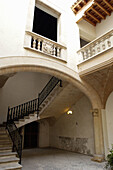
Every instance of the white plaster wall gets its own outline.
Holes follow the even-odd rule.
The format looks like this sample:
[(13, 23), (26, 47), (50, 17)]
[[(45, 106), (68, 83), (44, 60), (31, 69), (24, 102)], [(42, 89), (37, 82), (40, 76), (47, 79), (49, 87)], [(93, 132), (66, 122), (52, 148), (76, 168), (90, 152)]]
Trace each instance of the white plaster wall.
[(3, 123), (1, 122), (6, 121), (6, 118), (8, 106), (12, 107), (23, 103), (38, 97), (38, 93), (42, 90), (46, 83), (49, 81), (50, 77), (49, 75), (39, 73), (25, 72), (23, 73), (18, 73), (12, 77), (9, 78), (5, 84), (3, 88), (0, 89), (0, 123)]
[(49, 124), (47, 120), (45, 119), (38, 122), (40, 123), (39, 126), (39, 146), (40, 148), (49, 147)]
[[(73, 114), (71, 115), (63, 114), (56, 122), (53, 126), (50, 126), (50, 146), (53, 147), (78, 152), (86, 154), (93, 154), (94, 152), (94, 145), (93, 126), (93, 118), (91, 112), (90, 114), (91, 105), (89, 101), (86, 97), (82, 97), (71, 109), (73, 112)], [(85, 140), (87, 140), (86, 144), (85, 141)]]
[(108, 142), (109, 148), (111, 148), (113, 143), (113, 91), (108, 98), (106, 105), (106, 116), (107, 128), (108, 138)]
[(83, 20), (78, 23), (78, 24), (80, 31), (80, 37), (85, 40), (90, 42), (91, 41), (95, 39), (96, 37), (96, 28), (95, 27), (84, 20)]
[[(23, 48), (24, 44), (24, 37), (26, 28), (30, 28), (32, 32), (32, 28), (28, 26), (26, 27), (27, 23), (30, 19), (30, 15), (32, 19), (33, 14), (30, 13), (33, 12), (33, 6), (31, 10), (32, 11), (28, 11), (30, 0), (13, 0), (7, 1), (9, 0), (3, 0), (5, 1), (0, 1), (0, 14), (1, 12), (0, 19), (1, 23), (2, 23), (0, 27), (0, 38), (1, 36), (0, 45), (1, 48), (0, 53), (0, 57), (11, 56), (32, 56), (38, 57), (37, 53), (26, 50)], [(66, 0), (64, 3), (64, 0), (58, 0), (60, 1), (52, 0), (39, 0), (39, 1), (44, 3), (51, 7), (52, 9), (57, 11), (61, 14), (59, 20), (59, 42), (67, 46), (67, 62), (68, 60), (67, 66), (71, 68), (72, 69), (77, 70), (76, 65), (76, 56), (77, 58), (76, 52), (79, 48), (80, 45), (79, 40), (79, 29), (76, 23), (75, 22), (75, 16), (70, 7), (73, 3), (73, 0), (70, 1)]]
[(111, 16), (107, 16), (105, 20), (102, 19), (100, 24), (99, 22), (96, 26), (96, 37), (100, 36), (105, 33), (112, 29), (113, 29), (113, 13), (112, 11)]
[(24, 38), (25, 30), (26, 20), (27, 14), (28, 2), (30, 1), (26, 0), (2, 0), (4, 1), (0, 1), (0, 20), (1, 24), (0, 29), (0, 46), (1, 48), (0, 53), (0, 57), (5, 56), (10, 56), (15, 55), (19, 56), (22, 55), (23, 49)]

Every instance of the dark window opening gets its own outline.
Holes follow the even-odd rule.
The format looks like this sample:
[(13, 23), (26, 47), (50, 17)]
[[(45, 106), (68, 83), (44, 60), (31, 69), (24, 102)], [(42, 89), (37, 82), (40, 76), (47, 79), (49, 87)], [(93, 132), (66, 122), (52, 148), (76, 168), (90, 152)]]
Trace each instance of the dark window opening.
[(35, 8), (34, 16), (33, 27), (33, 32), (34, 32), (43, 36), (52, 40), (57, 41), (57, 18), (54, 17), (43, 11), (36, 7)]
[(80, 46), (81, 48), (90, 42), (87, 42), (89, 41), (83, 40), (81, 37), (80, 39)]

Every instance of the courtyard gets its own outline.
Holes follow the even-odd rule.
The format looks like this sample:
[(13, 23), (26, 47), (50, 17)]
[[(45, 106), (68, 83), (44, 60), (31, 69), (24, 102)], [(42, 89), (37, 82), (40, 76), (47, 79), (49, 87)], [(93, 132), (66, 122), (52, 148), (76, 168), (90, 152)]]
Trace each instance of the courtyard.
[(23, 150), (22, 164), (23, 168), (21, 169), (26, 170), (104, 170), (105, 164), (105, 162), (100, 163), (91, 161), (91, 158), (93, 157), (85, 155), (72, 152), (64, 151), (64, 150), (45, 148), (47, 149), (41, 149), (35, 148), (37, 149), (29, 149)]

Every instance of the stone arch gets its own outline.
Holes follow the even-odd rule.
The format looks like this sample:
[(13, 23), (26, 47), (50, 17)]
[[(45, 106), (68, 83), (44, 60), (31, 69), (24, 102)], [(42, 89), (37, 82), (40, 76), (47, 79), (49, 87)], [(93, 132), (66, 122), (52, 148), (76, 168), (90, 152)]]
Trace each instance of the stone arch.
[(62, 79), (70, 83), (71, 83), (83, 92), (89, 99), (91, 103), (93, 108), (101, 108), (102, 105), (99, 97), (95, 90), (88, 84), (80, 78), (77, 72), (68, 67), (62, 63), (48, 59), (39, 57), (25, 56), (11, 56), (9, 57), (2, 57), (0, 58), (1, 62), (0, 69), (0, 75), (11, 74), (11, 73), (22, 72), (28, 71), (29, 72), (38, 72), (50, 74), (57, 77)]

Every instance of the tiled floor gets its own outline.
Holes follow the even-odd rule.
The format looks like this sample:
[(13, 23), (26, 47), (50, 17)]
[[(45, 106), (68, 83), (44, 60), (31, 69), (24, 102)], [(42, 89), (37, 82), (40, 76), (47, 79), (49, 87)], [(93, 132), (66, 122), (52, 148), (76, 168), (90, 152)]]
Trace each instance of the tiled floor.
[(23, 153), (22, 163), (23, 167), (22, 170), (104, 170), (105, 164), (105, 162), (101, 163), (99, 163), (91, 161), (91, 157), (89, 156), (84, 155), (71, 152), (55, 149), (31, 149), (29, 150), (24, 150)]

